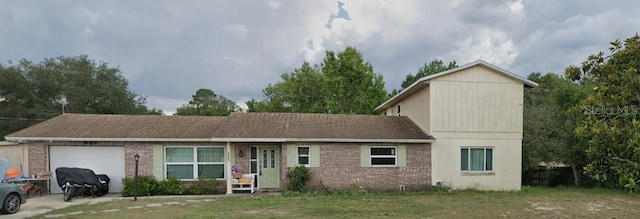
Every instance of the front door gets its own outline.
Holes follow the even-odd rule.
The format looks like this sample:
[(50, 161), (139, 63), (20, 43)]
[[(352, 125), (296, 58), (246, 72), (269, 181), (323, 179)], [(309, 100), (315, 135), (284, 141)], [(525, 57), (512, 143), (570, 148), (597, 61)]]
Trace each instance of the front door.
[(259, 147), (259, 167), (260, 171), (259, 180), (259, 188), (279, 188), (279, 147)]

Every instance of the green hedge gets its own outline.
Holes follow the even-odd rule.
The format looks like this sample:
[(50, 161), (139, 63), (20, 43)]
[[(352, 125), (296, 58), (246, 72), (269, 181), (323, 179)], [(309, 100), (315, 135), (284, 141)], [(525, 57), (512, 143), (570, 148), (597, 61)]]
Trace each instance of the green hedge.
[[(185, 189), (183, 183), (175, 177), (170, 177), (166, 180), (158, 181), (155, 177), (151, 176), (138, 176), (138, 196), (170, 195), (180, 195), (185, 193)], [(124, 188), (122, 192), (122, 196), (129, 197), (134, 196), (135, 182), (134, 178), (123, 178), (122, 181)]]
[(203, 195), (220, 194), (222, 193), (220, 189), (218, 188), (219, 182), (214, 178), (201, 177), (196, 181), (193, 182), (189, 190), (190, 195), (191, 194), (198, 195)]

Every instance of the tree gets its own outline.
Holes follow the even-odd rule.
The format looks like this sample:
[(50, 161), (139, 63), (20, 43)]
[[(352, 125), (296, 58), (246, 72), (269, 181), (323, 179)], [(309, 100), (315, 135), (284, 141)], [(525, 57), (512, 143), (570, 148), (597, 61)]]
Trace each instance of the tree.
[(304, 62), (300, 68), (296, 69), (291, 73), (280, 75), (283, 81), (269, 86), (263, 91), (269, 103), (268, 105), (271, 110), (279, 112), (296, 112), (317, 113), (326, 111), (325, 100), (325, 87), (326, 83), (324, 74), (322, 74), (321, 69), (317, 66), (311, 66), (308, 62)]
[(578, 136), (588, 140), (587, 154), (590, 160), (585, 169), (587, 174), (607, 186), (624, 186), (634, 190), (637, 186), (640, 175), (640, 107), (640, 76), (639, 72), (640, 62), (640, 38), (637, 34), (621, 42), (617, 40), (611, 42), (610, 54), (605, 56), (603, 52), (590, 56), (583, 62), (581, 67), (571, 66), (567, 67), (565, 74), (571, 79), (585, 83), (593, 83), (593, 93), (582, 102), (579, 109), (584, 115), (582, 122), (575, 130)]
[(263, 91), (266, 98), (260, 101), (253, 99), (247, 102), (250, 112), (293, 112), (316, 113), (355, 113), (364, 114), (373, 113), (373, 109), (388, 97), (384, 87), (383, 77), (379, 74), (374, 73), (373, 66), (369, 63), (364, 61), (359, 51), (352, 47), (348, 47), (343, 51), (337, 53), (327, 50), (323, 64), (313, 66), (307, 62), (303, 62), (302, 66), (289, 73), (281, 75), (282, 81), (275, 84), (269, 84)]
[(62, 113), (62, 105), (60, 101), (63, 94), (66, 98), (68, 104), (64, 107), (64, 112), (77, 113), (110, 114), (163, 114), (159, 109), (148, 109), (145, 105), (146, 101), (145, 97), (140, 96), (129, 89), (128, 82), (122, 75), (120, 69), (108, 66), (106, 62), (95, 62), (86, 56), (48, 58), (37, 63), (22, 59), (18, 64), (0, 65), (0, 136), (4, 137), (5, 135), (27, 127), (43, 120), (49, 119)]
[(417, 81), (421, 78), (434, 74), (441, 72), (458, 67), (458, 66), (455, 60), (448, 63), (446, 66), (442, 60), (435, 59), (429, 63), (424, 63), (423, 67), (419, 68), (415, 75), (409, 73), (404, 80), (401, 85), (402, 89), (405, 89)]
[(582, 176), (582, 169), (586, 163), (586, 158), (585, 154), (586, 144), (575, 135), (574, 131), (583, 116), (574, 109), (588, 96), (588, 89), (586, 85), (578, 84), (550, 72), (543, 76), (539, 73), (531, 73), (527, 79), (537, 82), (540, 86), (525, 90), (524, 109), (523, 146), (523, 169), (536, 167), (539, 162), (559, 161), (571, 166), (574, 174), (575, 184), (580, 185)]
[(321, 66), (322, 72), (326, 77), (325, 89), (325, 103), (328, 113), (349, 113), (368, 114), (372, 113), (376, 106), (383, 102), (387, 97), (387, 93), (384, 87), (383, 75), (374, 73), (373, 66), (369, 63), (364, 61), (362, 56), (358, 50), (353, 47), (347, 47), (345, 50), (337, 54), (332, 51), (327, 51), (324, 61)]
[(588, 159), (586, 153), (588, 142), (584, 139), (579, 137), (574, 131), (580, 124), (584, 117), (584, 113), (579, 109), (581, 102), (585, 100), (591, 93), (591, 85), (582, 83), (575, 83), (570, 80), (565, 78), (561, 78), (552, 92), (551, 97), (557, 110), (553, 115), (555, 121), (554, 125), (559, 131), (555, 134), (559, 144), (559, 161), (569, 165), (572, 169), (575, 186), (582, 185), (583, 170), (587, 163)]
[(542, 161), (546, 162), (559, 160), (557, 147), (558, 143), (558, 139), (552, 136), (558, 131), (554, 125), (555, 121), (552, 115), (558, 110), (551, 99), (549, 94), (554, 87), (558, 77), (551, 73), (543, 76), (539, 73), (533, 73), (528, 76), (529, 80), (539, 83), (539, 86), (531, 89), (525, 89), (524, 97), (523, 124), (523, 160), (522, 164), (524, 169), (528, 169), (537, 167), (538, 163)]
[(221, 95), (217, 95), (213, 90), (201, 88), (197, 90), (195, 94), (191, 96), (193, 98), (189, 103), (177, 108), (176, 115), (189, 115), (212, 116), (226, 116), (233, 112), (240, 111), (240, 110), (236, 103), (228, 99)]

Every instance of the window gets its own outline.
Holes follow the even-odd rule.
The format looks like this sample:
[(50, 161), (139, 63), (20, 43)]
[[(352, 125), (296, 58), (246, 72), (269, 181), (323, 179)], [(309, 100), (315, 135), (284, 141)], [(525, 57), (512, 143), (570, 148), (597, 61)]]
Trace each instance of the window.
[(165, 147), (165, 154), (166, 176), (173, 176), (179, 179), (196, 179), (200, 177), (220, 178), (224, 178), (224, 147)]
[(401, 105), (398, 105), (397, 108), (397, 115), (400, 116), (401, 116)]
[(371, 147), (370, 150), (370, 162), (371, 166), (397, 166), (397, 161), (396, 163), (397, 158), (396, 147)]
[(461, 150), (461, 171), (493, 171), (493, 148), (477, 148), (473, 147), (465, 148), (463, 147)]
[(298, 165), (303, 165), (308, 167), (310, 163), (310, 148), (308, 147), (299, 147), (297, 148), (298, 160)]
[(258, 156), (257, 147), (250, 147), (250, 173), (255, 174), (259, 173), (258, 172)]

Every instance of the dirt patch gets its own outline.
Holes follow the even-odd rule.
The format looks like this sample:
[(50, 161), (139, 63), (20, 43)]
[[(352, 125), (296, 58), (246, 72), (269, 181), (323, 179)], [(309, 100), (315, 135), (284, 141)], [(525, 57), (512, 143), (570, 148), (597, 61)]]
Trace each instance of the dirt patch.
[(587, 204), (587, 210), (590, 211), (595, 212), (600, 211), (605, 207), (604, 203), (600, 202), (590, 202), (588, 203)]
[(604, 210), (614, 210), (621, 209), (619, 206), (615, 205), (608, 205), (605, 203), (598, 201), (596, 202), (589, 202), (586, 207), (588, 211), (595, 212), (601, 211)]
[(253, 210), (237, 211), (239, 212), (246, 215), (255, 215), (259, 214), (270, 215), (286, 215), (287, 213), (288, 212), (276, 209), (264, 209), (262, 210)]
[(534, 202), (536, 203), (532, 203), (532, 208), (539, 211), (551, 211), (565, 209), (559, 206), (552, 206), (551, 204), (543, 202)]

